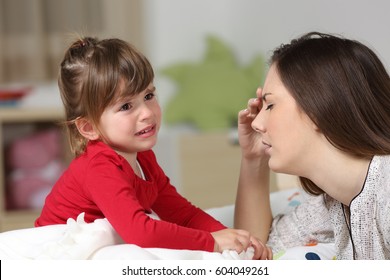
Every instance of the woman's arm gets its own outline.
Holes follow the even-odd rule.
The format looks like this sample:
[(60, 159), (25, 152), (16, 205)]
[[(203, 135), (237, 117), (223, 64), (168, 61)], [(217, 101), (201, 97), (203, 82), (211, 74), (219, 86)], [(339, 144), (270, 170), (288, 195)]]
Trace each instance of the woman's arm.
[(236, 199), (235, 205), (234, 222), (234, 228), (244, 229), (260, 239), (264, 244), (267, 242), (268, 236), (272, 221), (272, 215), (270, 206), (269, 181), (269, 176), (268, 163), (260, 160), (256, 161), (251, 161), (243, 158), (241, 162), (241, 166)]
[(272, 221), (272, 214), (270, 206), (269, 181), (269, 176), (268, 157), (264, 152), (264, 146), (262, 143), (262, 135), (252, 129), (251, 124), (254, 119), (262, 107), (261, 96), (261, 89), (257, 90), (257, 98), (251, 99), (248, 103), (248, 108), (239, 112), (238, 117), (239, 140), (242, 153), (241, 166), (236, 199), (234, 222), (235, 228), (245, 229), (265, 243), (267, 242), (268, 236)]

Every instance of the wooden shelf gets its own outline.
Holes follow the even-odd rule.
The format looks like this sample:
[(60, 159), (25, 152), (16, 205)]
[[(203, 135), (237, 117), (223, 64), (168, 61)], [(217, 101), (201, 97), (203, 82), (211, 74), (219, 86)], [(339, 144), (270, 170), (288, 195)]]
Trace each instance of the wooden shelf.
[(5, 122), (22, 122), (31, 121), (35, 122), (40, 121), (59, 121), (64, 119), (64, 112), (62, 108), (47, 108), (41, 109), (43, 108), (30, 109), (22, 108), (14, 107), (16, 108), (10, 107), (12, 108), (4, 107), (6, 108), (0, 107), (0, 122), (4, 123)]
[[(7, 197), (7, 188), (6, 184), (7, 180), (6, 166), (7, 166), (5, 155), (7, 143), (13, 140), (13, 136), (16, 139), (25, 137), (37, 131), (40, 126), (44, 125), (46, 126), (57, 127), (61, 129), (59, 125), (64, 118), (64, 111), (60, 108), (41, 108), (29, 109), (18, 107), (5, 107), (0, 109), (0, 232), (16, 229), (31, 227), (33, 227), (35, 219), (39, 216), (40, 209), (8, 209), (6, 201)], [(25, 136), (21, 135), (14, 136), (9, 132), (25, 126), (32, 127), (31, 132)], [(64, 147), (64, 162), (68, 162), (69, 156), (68, 149)], [(62, 144), (68, 143), (65, 140)]]
[(18, 229), (34, 227), (34, 223), (36, 218), (40, 215), (40, 210), (36, 209), (34, 210), (14, 210), (4, 211), (1, 216), (1, 232)]
[[(237, 190), (238, 179), (240, 170), (241, 152), (239, 145), (233, 144), (229, 141), (228, 132), (211, 132), (205, 133), (183, 135), (180, 139), (179, 145), (180, 153), (180, 165), (182, 181), (182, 192), (184, 196), (197, 206), (204, 209), (234, 204)], [(271, 192), (276, 189), (274, 174), (271, 174)]]

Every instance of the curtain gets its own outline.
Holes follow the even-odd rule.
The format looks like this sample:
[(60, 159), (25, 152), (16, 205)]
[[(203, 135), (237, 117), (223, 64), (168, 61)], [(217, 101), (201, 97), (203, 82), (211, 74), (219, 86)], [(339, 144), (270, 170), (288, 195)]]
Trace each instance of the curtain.
[(100, 37), (119, 37), (132, 43), (142, 49), (141, 26), (141, 0), (0, 0), (0, 84), (23, 82), (39, 82), (56, 79), (58, 67), (66, 48), (77, 34)]

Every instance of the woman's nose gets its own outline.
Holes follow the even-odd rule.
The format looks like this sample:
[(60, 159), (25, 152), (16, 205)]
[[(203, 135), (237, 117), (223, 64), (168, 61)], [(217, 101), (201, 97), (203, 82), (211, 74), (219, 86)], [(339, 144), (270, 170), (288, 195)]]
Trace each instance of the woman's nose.
[(253, 130), (254, 130), (259, 133), (264, 133), (266, 130), (264, 124), (264, 110), (260, 110), (260, 111), (252, 122), (251, 125)]

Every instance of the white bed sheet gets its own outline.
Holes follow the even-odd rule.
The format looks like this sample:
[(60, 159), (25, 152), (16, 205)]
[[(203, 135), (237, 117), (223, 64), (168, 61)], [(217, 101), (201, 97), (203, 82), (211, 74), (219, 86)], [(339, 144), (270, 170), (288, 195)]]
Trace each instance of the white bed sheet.
[[(221, 260), (225, 259), (236, 260), (252, 259), (253, 250), (249, 250), (240, 254), (229, 250), (219, 253), (214, 253), (203, 251), (166, 249), (158, 248), (142, 248), (135, 245), (123, 243), (106, 219), (99, 219), (92, 223), (85, 223), (83, 213), (75, 220), (70, 218), (66, 224), (16, 230), (0, 233), (0, 259), (42, 259), (75, 260), (85, 259), (100, 260), (176, 260)], [(304, 246), (290, 249), (275, 255), (275, 259), (334, 259), (334, 244), (317, 244), (313, 246)], [(297, 189), (291, 189), (270, 194), (273, 214), (289, 211), (302, 201), (302, 192)], [(210, 209), (206, 211), (228, 227), (233, 227), (233, 219), (234, 205), (228, 205), (224, 207)]]

